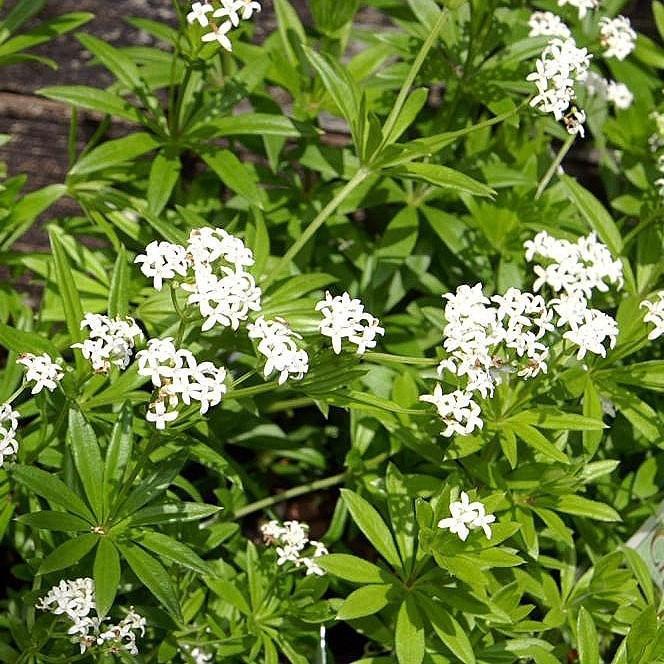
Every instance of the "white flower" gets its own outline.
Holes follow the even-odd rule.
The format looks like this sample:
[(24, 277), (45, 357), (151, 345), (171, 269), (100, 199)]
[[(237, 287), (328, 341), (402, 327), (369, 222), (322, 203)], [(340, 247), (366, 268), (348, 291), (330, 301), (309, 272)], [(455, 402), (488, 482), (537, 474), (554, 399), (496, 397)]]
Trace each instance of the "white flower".
[(132, 606), (129, 612), (118, 624), (110, 626), (106, 631), (102, 632), (97, 635), (97, 644), (102, 645), (109, 642), (116, 649), (126, 650), (130, 655), (137, 655), (139, 652), (136, 642), (139, 632), (142, 637), (145, 633), (145, 628), (146, 622), (144, 618), (134, 611)]
[(646, 299), (640, 303), (640, 308), (646, 308), (648, 311), (643, 318), (644, 322), (652, 324), (654, 327), (650, 332), (648, 336), (648, 340), (655, 340), (664, 334), (664, 291), (660, 291), (656, 294), (657, 300), (651, 301)]
[(450, 437), (456, 433), (463, 436), (471, 434), (476, 429), (483, 427), (483, 422), (480, 417), (481, 411), (479, 406), (473, 399), (471, 393), (459, 390), (445, 395), (440, 384), (436, 384), (433, 395), (421, 395), (419, 400), (431, 403), (436, 406), (439, 415), (447, 427), (441, 434), (446, 437)]
[(588, 352), (606, 357), (606, 349), (603, 343), (608, 340), (609, 348), (614, 348), (617, 340), (618, 332), (618, 327), (615, 320), (607, 314), (595, 309), (587, 309), (582, 321), (573, 328), (563, 334), (563, 338), (580, 347), (577, 353), (577, 359), (582, 360)]
[(143, 333), (131, 317), (112, 319), (104, 315), (87, 313), (81, 323), (81, 329), (90, 328), (88, 339), (81, 343), (74, 344), (70, 347), (81, 349), (83, 356), (91, 362), (93, 370), (99, 373), (107, 373), (112, 365), (116, 366), (121, 369), (126, 369), (130, 362), (134, 347), (136, 338), (143, 339)]
[(149, 406), (146, 416), (147, 421), (153, 422), (158, 429), (164, 429), (167, 423), (174, 421), (178, 415), (177, 407), (181, 401), (187, 405), (194, 401), (200, 402), (200, 413), (205, 414), (210, 408), (219, 404), (227, 390), (225, 383), (227, 373), (223, 367), (217, 367), (211, 362), (198, 362), (192, 353), (186, 349), (176, 349), (171, 337), (162, 339), (149, 339), (147, 349), (139, 351), (136, 356), (139, 375), (150, 378), (155, 388), (159, 388), (156, 397)]
[(200, 265), (208, 265), (222, 259), (237, 268), (241, 268), (253, 265), (254, 261), (252, 251), (246, 247), (243, 241), (220, 228), (203, 227), (194, 229), (190, 232), (186, 252), (193, 266)]
[(533, 270), (538, 277), (532, 287), (537, 291), (547, 284), (556, 293), (563, 291), (570, 294), (580, 291), (586, 298), (590, 297), (593, 291), (608, 292), (610, 283), (622, 288), (623, 278), (622, 264), (620, 260), (614, 260), (606, 246), (598, 241), (595, 233), (580, 237), (575, 244), (565, 240), (557, 240), (543, 230), (531, 240), (524, 242), (526, 261), (532, 261), (537, 257), (550, 262), (545, 268), (537, 264)]
[(237, 27), (239, 25), (240, 19), (238, 12), (243, 6), (244, 4), (242, 0), (221, 0), (222, 7), (213, 12), (213, 17), (218, 18), (226, 17), (231, 22), (233, 27)]
[(31, 392), (33, 395), (41, 392), (44, 388), (50, 391), (55, 390), (58, 384), (63, 377), (64, 373), (60, 365), (55, 362), (47, 353), (37, 356), (30, 353), (24, 353), (17, 359), (17, 363), (23, 365), (27, 370), (25, 376), (26, 382), (34, 382)]
[(612, 19), (607, 17), (603, 17), (599, 20), (600, 32), (600, 40), (602, 45), (605, 49), (604, 56), (608, 58), (613, 57), (623, 61), (634, 49), (637, 35), (631, 26), (629, 19), (620, 15)]
[(301, 339), (301, 336), (292, 330), (280, 319), (272, 321), (260, 316), (255, 323), (247, 326), (249, 339), (260, 340), (256, 348), (266, 359), (264, 370), (264, 377), (266, 378), (275, 371), (279, 374), (278, 383), (282, 384), (291, 376), (295, 379), (300, 379), (308, 372), (308, 354), (297, 346), (295, 339)]
[(323, 543), (309, 539), (309, 529), (307, 525), (293, 520), (280, 524), (276, 519), (262, 525), (261, 530), (264, 539), (267, 544), (276, 545), (277, 565), (281, 566), (287, 563), (292, 563), (298, 568), (304, 566), (307, 575), (324, 575), (325, 571), (316, 563), (315, 559), (328, 553), (327, 549)]
[(467, 492), (461, 492), (460, 501), (454, 501), (449, 504), (451, 517), (445, 518), (438, 522), (438, 527), (442, 529), (448, 529), (452, 534), (456, 534), (462, 541), (466, 540), (471, 530), (477, 528), (482, 528), (487, 538), (491, 539), (492, 533), (489, 525), (495, 521), (495, 516), (486, 514), (485, 507), (480, 501), (470, 502)]
[(203, 35), (201, 39), (204, 42), (209, 42), (216, 41), (227, 51), (232, 52), (232, 43), (226, 35), (232, 28), (232, 24), (229, 20), (219, 25), (212, 26), (212, 31)]
[(161, 242), (154, 241), (146, 246), (145, 253), (136, 257), (134, 262), (141, 264), (141, 271), (147, 278), (153, 278), (154, 287), (157, 291), (162, 289), (164, 280), (174, 278), (176, 274), (184, 277), (187, 273), (186, 249), (179, 245), (163, 241)]
[(18, 426), (18, 420), (19, 414), (13, 410), (10, 403), (5, 403), (0, 406), (0, 468), (4, 465), (5, 460), (18, 452), (18, 442), (16, 438), (16, 434)]
[[(543, 50), (541, 55), (535, 64), (536, 70), (528, 75), (526, 80), (534, 83), (537, 89), (537, 93), (529, 104), (545, 113), (551, 113), (559, 121), (564, 119), (569, 108), (575, 99), (574, 84), (585, 78), (592, 57), (585, 48), (578, 48), (574, 39), (570, 37), (565, 39), (554, 37)], [(581, 111), (575, 108), (566, 116), (571, 123), (575, 133), (582, 133), (578, 126), (583, 116)]]
[(571, 33), (569, 29), (559, 16), (551, 12), (545, 11), (536, 11), (531, 14), (528, 23), (530, 28), (529, 37), (550, 36), (557, 36), (563, 38), (567, 38), (571, 37)]
[(583, 19), (586, 15), (589, 10), (596, 9), (599, 5), (599, 0), (558, 0), (558, 6), (562, 7), (568, 4), (578, 9), (578, 15), (579, 19)]
[(654, 181), (654, 183), (658, 190), (658, 194), (660, 197), (664, 197), (664, 178), (659, 178)]
[(634, 98), (633, 94), (625, 84), (611, 80), (608, 83), (606, 91), (606, 97), (609, 102), (613, 103), (617, 109), (624, 110), (628, 108), (632, 105)]
[(74, 623), (88, 616), (91, 611), (96, 609), (94, 581), (88, 577), (71, 580), (61, 580), (59, 584), (53, 587), (37, 602), (36, 607), (50, 612), (56, 615), (65, 615)]
[(190, 648), (192, 647), (185, 644), (181, 648), (186, 652), (187, 652), (194, 664), (207, 664), (213, 661), (214, 655), (198, 647)]
[(252, 18), (254, 11), (259, 12), (261, 11), (261, 6), (259, 2), (255, 0), (238, 0), (243, 7), (242, 12), (242, 17), (244, 20), (248, 20)]
[(186, 17), (189, 24), (192, 24), (197, 21), (203, 27), (207, 27), (209, 23), (207, 16), (209, 13), (213, 11), (213, 7), (207, 2), (202, 3), (200, 2), (194, 2), (192, 5), (191, 10)]
[(346, 291), (340, 296), (333, 296), (326, 291), (326, 298), (317, 303), (315, 309), (323, 314), (323, 319), (319, 324), (320, 334), (331, 338), (334, 352), (338, 354), (342, 351), (342, 339), (347, 339), (351, 343), (357, 346), (357, 354), (363, 354), (367, 348), (374, 348), (376, 344), (376, 335), (384, 335), (384, 329), (380, 325), (379, 320), (364, 310), (364, 306), (359, 299), (352, 299)]
[(571, 135), (580, 135), (582, 138), (585, 137), (585, 130), (583, 125), (586, 120), (586, 116), (585, 112), (574, 107), (564, 116), (563, 120), (566, 130)]

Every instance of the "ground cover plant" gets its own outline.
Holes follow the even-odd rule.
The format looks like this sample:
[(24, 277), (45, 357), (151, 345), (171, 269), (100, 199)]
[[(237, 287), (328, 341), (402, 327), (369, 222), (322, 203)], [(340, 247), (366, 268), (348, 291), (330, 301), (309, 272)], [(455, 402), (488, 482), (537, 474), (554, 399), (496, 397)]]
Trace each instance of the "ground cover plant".
[[(276, 28), (260, 41), (253, 34), (269, 9), (256, 0), (175, 1), (178, 25), (128, 18), (149, 45), (117, 48), (83, 31), (90, 14), (76, 13), (39, 23), (43, 1), (21, 0), (4, 10), (0, 27), (0, 66), (31, 57), (37, 66), (56, 65), (28, 50), (69, 30), (114, 81), (107, 89), (67, 85), (42, 89), (40, 95), (72, 106), (67, 180), (24, 195), (25, 177), (13, 174), (1, 182), (0, 252), (8, 277), (0, 288), (0, 530), (8, 577), (0, 619), (1, 662), (359, 662), (366, 664), (557, 662), (648, 664), (664, 661), (661, 534), (645, 556), (626, 544), (662, 502), (664, 284), (663, 280), (664, 112), (662, 93), (664, 4), (649, 5), (650, 36), (635, 33), (621, 0), (309, 0), (306, 21), (287, 0), (273, 0)], [(16, 252), (15, 243), (39, 222), (49, 235), (50, 251)], [(90, 111), (102, 114), (98, 129), (81, 150), (79, 115)], [(59, 216), (50, 207), (66, 197), (79, 213)], [(357, 19), (370, 10), (374, 28)], [(28, 280), (39, 304), (24, 295)]]

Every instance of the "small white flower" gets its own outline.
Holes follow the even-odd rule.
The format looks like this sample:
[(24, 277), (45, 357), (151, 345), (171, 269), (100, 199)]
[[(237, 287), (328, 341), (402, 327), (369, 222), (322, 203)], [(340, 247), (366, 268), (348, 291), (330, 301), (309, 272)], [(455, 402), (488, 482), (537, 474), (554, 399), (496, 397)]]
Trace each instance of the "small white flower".
[(18, 442), (16, 438), (16, 434), (18, 426), (18, 420), (19, 414), (13, 410), (10, 403), (5, 403), (0, 406), (0, 467), (2, 467), (6, 459), (14, 455), (18, 452)]
[(434, 389), (433, 395), (421, 395), (419, 400), (431, 403), (436, 406), (439, 415), (447, 427), (441, 434), (446, 437), (450, 437), (456, 433), (463, 436), (471, 434), (474, 430), (483, 428), (483, 422), (480, 417), (481, 411), (479, 406), (473, 399), (471, 393), (459, 390), (447, 394), (443, 393), (442, 386), (438, 383)]
[(240, 19), (238, 11), (243, 8), (244, 4), (243, 0), (220, 0), (222, 6), (213, 12), (213, 17), (218, 18), (226, 17), (231, 22), (233, 27), (237, 27), (239, 25)]
[(275, 545), (277, 556), (277, 565), (281, 566), (291, 562), (298, 568), (304, 566), (307, 575), (324, 575), (325, 571), (316, 563), (315, 559), (328, 553), (327, 549), (323, 543), (309, 539), (309, 529), (307, 525), (293, 520), (280, 524), (276, 519), (262, 525), (261, 530), (265, 542), (270, 545)]
[(617, 340), (618, 328), (616, 321), (610, 315), (595, 309), (587, 309), (582, 322), (572, 329), (564, 333), (563, 337), (579, 347), (577, 354), (577, 360), (583, 359), (588, 351), (606, 358), (606, 348), (604, 344), (608, 339), (609, 348), (614, 348)]
[(242, 17), (244, 20), (248, 20), (252, 18), (254, 12), (261, 12), (261, 6), (259, 2), (255, 0), (237, 0), (243, 5), (242, 12)]
[(168, 405), (164, 400), (157, 400), (150, 403), (146, 415), (146, 421), (154, 423), (157, 430), (164, 430), (167, 424), (176, 420), (179, 414), (177, 410), (169, 410)]
[(60, 365), (53, 361), (53, 359), (46, 353), (36, 356), (30, 353), (24, 353), (17, 359), (17, 363), (23, 365), (27, 370), (25, 376), (26, 382), (34, 382), (31, 392), (33, 395), (38, 393), (45, 389), (52, 391), (56, 389), (57, 385), (63, 377), (64, 373)]
[(529, 37), (550, 36), (555, 36), (563, 38), (567, 38), (571, 37), (571, 33), (568, 27), (558, 15), (548, 11), (536, 11), (531, 14), (528, 24), (530, 28)]
[(203, 42), (209, 42), (216, 41), (227, 51), (232, 52), (232, 43), (226, 35), (233, 27), (231, 21), (227, 21), (220, 24), (221, 25), (212, 26), (212, 31), (203, 35), (201, 38)]
[(613, 103), (616, 108), (620, 110), (624, 110), (628, 108), (632, 105), (634, 98), (633, 94), (625, 84), (611, 80), (608, 83), (606, 93), (606, 97), (609, 102)]
[(619, 60), (623, 60), (634, 50), (637, 36), (636, 32), (634, 31), (628, 18), (620, 15), (612, 19), (607, 17), (602, 17), (599, 22), (600, 30), (600, 40), (602, 45), (605, 49), (604, 56), (608, 58), (614, 57)]
[(247, 326), (248, 335), (250, 339), (258, 340), (257, 350), (266, 358), (264, 370), (264, 377), (266, 378), (275, 371), (279, 374), (278, 383), (282, 384), (290, 377), (301, 380), (308, 370), (308, 354), (297, 346), (295, 339), (302, 339), (299, 335), (292, 330), (281, 320), (270, 321), (261, 316), (254, 323)]
[(81, 349), (83, 356), (91, 362), (94, 371), (100, 373), (108, 373), (112, 365), (124, 370), (129, 365), (134, 348), (136, 338), (143, 339), (143, 333), (131, 317), (112, 319), (104, 315), (87, 313), (81, 323), (81, 329), (90, 328), (88, 339), (81, 343), (74, 344), (70, 347)]
[(192, 24), (197, 21), (202, 27), (207, 27), (209, 23), (207, 16), (213, 9), (212, 5), (207, 2), (202, 3), (200, 2), (194, 2), (192, 5), (191, 10), (186, 17), (189, 24)]
[(652, 341), (658, 338), (664, 334), (664, 291), (659, 291), (656, 295), (657, 300), (651, 301), (646, 299), (640, 303), (640, 307), (648, 310), (643, 319), (647, 323), (654, 325), (647, 338)]
[(574, 107), (564, 116), (563, 120), (566, 130), (570, 135), (579, 135), (583, 138), (585, 134), (584, 124), (586, 120), (586, 116), (585, 112)]
[(173, 243), (153, 241), (145, 247), (145, 253), (136, 257), (134, 262), (141, 264), (141, 271), (147, 277), (153, 279), (153, 283), (156, 290), (161, 290), (164, 280), (172, 279), (177, 275), (184, 277), (187, 273), (187, 266), (186, 251), (184, 247)]
[(596, 9), (599, 5), (599, 0), (558, 0), (558, 5), (562, 7), (568, 4), (578, 9), (578, 15), (579, 19), (584, 19), (588, 11)]
[(379, 320), (364, 310), (364, 306), (359, 299), (352, 299), (346, 291), (340, 296), (333, 296), (326, 291), (326, 298), (317, 303), (315, 309), (321, 312), (323, 319), (319, 324), (320, 334), (331, 338), (334, 352), (338, 354), (342, 351), (342, 342), (345, 338), (351, 343), (357, 346), (356, 354), (363, 354), (367, 348), (374, 348), (376, 344), (376, 335), (383, 335), (385, 331), (380, 325)]
[(489, 525), (495, 521), (495, 516), (486, 514), (485, 506), (479, 501), (470, 502), (467, 492), (461, 492), (460, 501), (452, 501), (449, 505), (451, 516), (443, 519), (438, 522), (438, 527), (442, 529), (448, 529), (452, 534), (456, 534), (462, 541), (466, 541), (471, 529), (482, 528), (487, 538), (491, 539), (492, 533)]
[(65, 615), (74, 623), (88, 616), (91, 611), (96, 609), (94, 581), (88, 577), (71, 580), (61, 580), (58, 585), (54, 586), (37, 602), (36, 607), (42, 610), (48, 611), (56, 615)]

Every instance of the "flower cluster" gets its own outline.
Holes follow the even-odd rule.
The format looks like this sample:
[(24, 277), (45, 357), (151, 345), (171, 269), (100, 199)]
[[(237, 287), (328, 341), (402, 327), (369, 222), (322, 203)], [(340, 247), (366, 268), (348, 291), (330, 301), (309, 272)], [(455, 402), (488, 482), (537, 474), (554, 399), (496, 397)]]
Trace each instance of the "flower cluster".
[(599, 20), (600, 34), (600, 41), (604, 49), (604, 56), (608, 58), (614, 57), (620, 60), (624, 60), (634, 49), (637, 35), (631, 26), (629, 19), (621, 15), (612, 19), (605, 16)]
[(630, 107), (634, 100), (633, 94), (625, 84), (611, 80), (606, 79), (595, 72), (588, 72), (585, 82), (585, 87), (589, 95), (598, 97), (605, 100), (614, 105), (616, 109), (624, 110)]
[(529, 35), (531, 37), (549, 36), (567, 39), (572, 36), (569, 28), (560, 17), (553, 13), (548, 11), (536, 11), (531, 14), (528, 23), (530, 28)]
[(67, 633), (72, 637), (72, 642), (79, 643), (82, 654), (92, 647), (103, 646), (107, 653), (119, 654), (124, 651), (134, 655), (139, 654), (136, 642), (139, 632), (142, 637), (145, 632), (145, 619), (137, 613), (131, 607), (126, 617), (118, 623), (103, 629), (103, 623), (107, 620), (91, 614), (96, 608), (94, 580), (90, 578), (79, 578), (72, 580), (61, 580), (59, 584), (51, 588), (46, 595), (37, 602), (36, 607), (54, 614), (66, 616), (72, 624)]
[(478, 501), (470, 502), (469, 497), (466, 492), (461, 492), (459, 501), (453, 501), (449, 504), (450, 516), (439, 521), (438, 527), (442, 529), (448, 529), (452, 534), (456, 534), (462, 541), (466, 540), (471, 530), (481, 528), (484, 532), (488, 540), (492, 537), (491, 523), (495, 522), (496, 518), (493, 514), (487, 514), (484, 504)]
[(438, 373), (441, 378), (446, 370), (457, 378), (457, 389), (445, 395), (441, 383), (436, 385), (433, 394), (420, 396), (420, 400), (434, 405), (446, 426), (442, 436), (467, 435), (483, 427), (481, 408), (475, 399), (478, 393), (484, 399), (493, 396), (495, 387), (505, 375), (514, 374), (527, 380), (548, 371), (550, 341), (547, 336), (558, 328), (567, 327), (561, 336), (578, 347), (577, 359), (582, 360), (588, 352), (605, 357), (608, 348), (614, 348), (617, 341), (618, 326), (610, 315), (588, 306), (594, 291), (607, 292), (610, 285), (623, 286), (622, 263), (612, 257), (607, 247), (598, 241), (595, 233), (579, 238), (576, 243), (556, 239), (544, 231), (524, 243), (526, 261), (539, 259), (549, 264), (534, 266), (536, 291), (547, 285), (558, 295), (547, 302), (542, 296), (510, 288), (503, 295), (485, 296), (481, 284), (459, 286), (455, 293), (445, 294), (445, 320), (443, 347), (447, 355), (439, 364)]
[(80, 348), (84, 357), (89, 360), (94, 371), (98, 373), (107, 373), (113, 365), (122, 370), (126, 369), (130, 362), (135, 345), (135, 338), (142, 339), (144, 334), (131, 317), (112, 319), (106, 315), (87, 313), (81, 323), (81, 329), (89, 328), (90, 332), (85, 342), (73, 344), (71, 348)]
[(49, 391), (55, 390), (60, 380), (65, 376), (61, 366), (56, 362), (46, 353), (39, 355), (35, 355), (31, 353), (24, 353), (17, 358), (17, 363), (23, 365), (27, 370), (25, 376), (26, 382), (34, 382), (31, 392), (33, 395), (38, 393), (45, 389)]
[(366, 350), (376, 347), (376, 335), (384, 335), (384, 328), (381, 327), (378, 319), (364, 310), (364, 306), (359, 299), (352, 299), (346, 291), (340, 296), (333, 296), (326, 291), (326, 298), (316, 303), (316, 310), (321, 312), (323, 319), (318, 326), (321, 334), (331, 338), (334, 352), (338, 354), (341, 352), (343, 339), (347, 339), (351, 343), (357, 346), (356, 354), (364, 354)]
[(556, 293), (563, 292), (569, 295), (580, 292), (588, 299), (593, 291), (608, 292), (610, 283), (621, 289), (623, 282), (623, 268), (620, 260), (614, 260), (608, 248), (598, 240), (594, 232), (579, 238), (576, 243), (555, 238), (543, 230), (533, 238), (524, 243), (526, 261), (532, 262), (536, 258), (545, 260), (546, 266), (534, 265), (534, 271), (537, 277), (533, 287), (536, 291), (547, 285)]
[(149, 378), (156, 389), (156, 396), (149, 406), (146, 419), (154, 423), (157, 429), (164, 429), (166, 424), (177, 419), (180, 402), (189, 405), (194, 401), (200, 402), (200, 413), (205, 414), (210, 407), (218, 405), (227, 390), (225, 383), (226, 371), (210, 362), (198, 362), (189, 350), (176, 348), (172, 338), (149, 339), (147, 348), (137, 352), (138, 375)]
[(16, 454), (18, 450), (18, 442), (16, 438), (16, 433), (18, 426), (18, 420), (19, 414), (13, 410), (10, 403), (5, 403), (0, 406), (0, 467), (2, 467), (6, 459)]
[[(655, 132), (651, 134), (648, 140), (649, 146), (652, 152), (656, 152), (664, 146), (664, 114), (654, 110), (649, 116), (651, 120), (653, 120), (655, 124)], [(660, 172), (664, 173), (664, 168), (660, 168)]]
[(275, 371), (279, 374), (278, 383), (283, 384), (288, 378), (301, 379), (308, 371), (308, 355), (306, 351), (298, 347), (296, 340), (303, 338), (291, 329), (282, 319), (267, 320), (261, 315), (254, 323), (247, 326), (249, 339), (258, 340), (257, 349), (266, 359), (264, 370), (264, 377), (266, 378)]
[[(282, 565), (288, 562), (294, 563), (296, 567), (304, 566), (307, 575), (324, 575), (324, 570), (316, 563), (315, 559), (328, 553), (325, 545), (318, 541), (309, 539), (309, 529), (307, 525), (297, 521), (286, 521), (281, 525), (276, 519), (262, 525), (261, 530), (264, 539), (267, 544), (275, 545), (278, 557), (277, 564)], [(304, 556), (305, 552), (309, 554)]]
[(210, 27), (210, 32), (204, 34), (201, 38), (203, 42), (217, 41), (226, 51), (232, 51), (232, 43), (227, 35), (231, 30), (239, 25), (241, 19), (250, 20), (255, 12), (261, 11), (261, 5), (255, 0), (220, 0), (220, 6), (216, 8), (209, 2), (193, 2), (191, 10), (187, 15), (187, 21), (191, 24), (196, 23), (205, 28)]
[[(660, 177), (655, 180), (655, 185), (658, 189), (658, 193), (660, 197), (664, 197), (664, 177)], [(660, 174), (664, 175), (664, 154), (660, 154), (657, 159), (656, 167)]]
[(543, 112), (552, 114), (556, 120), (564, 122), (568, 133), (584, 135), (583, 124), (586, 115), (574, 105), (576, 98), (574, 86), (577, 81), (581, 81), (585, 78), (592, 57), (585, 48), (578, 48), (574, 39), (570, 37), (565, 39), (554, 37), (544, 49), (540, 57), (536, 62), (536, 71), (527, 76), (527, 80), (535, 83), (538, 92), (529, 103)]
[(656, 294), (657, 300), (653, 301), (645, 300), (640, 303), (640, 307), (648, 310), (644, 317), (644, 322), (654, 325), (648, 336), (648, 340), (655, 340), (664, 334), (664, 291), (660, 291)]
[(214, 655), (197, 646), (192, 648), (189, 644), (184, 644), (181, 646), (182, 652), (186, 653), (186, 660), (184, 656), (185, 661), (190, 661), (194, 664), (207, 664), (213, 661)]
[(558, 0), (558, 6), (562, 7), (568, 4), (578, 10), (578, 15), (579, 19), (583, 19), (587, 15), (588, 11), (596, 9), (599, 5), (600, 0)]
[(134, 261), (141, 264), (143, 275), (153, 279), (154, 287), (160, 291), (164, 280), (172, 279), (179, 275), (182, 279), (181, 287), (189, 294), (187, 302), (198, 306), (204, 320), (201, 330), (206, 331), (217, 325), (237, 330), (241, 322), (248, 318), (250, 311), (261, 311), (261, 290), (256, 286), (253, 276), (243, 268), (254, 263), (252, 253), (240, 239), (219, 228), (204, 227), (192, 230), (186, 247), (168, 242), (152, 242), (146, 247), (145, 254), (139, 255)]
[(548, 348), (542, 341), (545, 334), (553, 330), (552, 313), (542, 297), (511, 288), (504, 294), (487, 298), (482, 291), (482, 283), (472, 287), (463, 284), (455, 292), (443, 295), (447, 302), (444, 312), (447, 323), (443, 331), (444, 337), (443, 346), (448, 355), (439, 365), (438, 372), (440, 376), (447, 370), (459, 379), (466, 377), (465, 386), (447, 395), (443, 394), (441, 384), (437, 385), (433, 395), (423, 395), (420, 400), (434, 404), (447, 427), (441, 434), (448, 436), (455, 434), (466, 435), (483, 426), (478, 405), (473, 399), (473, 394), (477, 392), (484, 398), (492, 395), (503, 374), (517, 372), (522, 378), (530, 378), (547, 371)]

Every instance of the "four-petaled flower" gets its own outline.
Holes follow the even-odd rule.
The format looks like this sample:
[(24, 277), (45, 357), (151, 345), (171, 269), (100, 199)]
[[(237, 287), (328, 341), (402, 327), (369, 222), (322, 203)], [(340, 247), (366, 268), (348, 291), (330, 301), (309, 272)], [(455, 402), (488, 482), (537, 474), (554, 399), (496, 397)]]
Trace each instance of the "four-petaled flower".
[(207, 2), (202, 3), (200, 2), (193, 2), (191, 10), (187, 15), (187, 21), (191, 24), (197, 21), (202, 27), (206, 27), (210, 24), (207, 15), (213, 11), (212, 5)]

